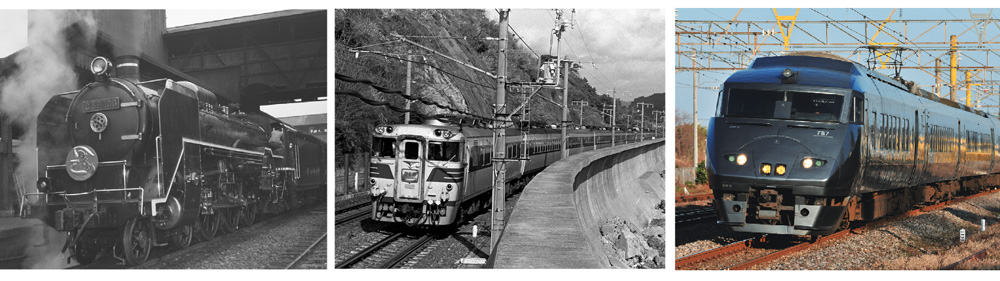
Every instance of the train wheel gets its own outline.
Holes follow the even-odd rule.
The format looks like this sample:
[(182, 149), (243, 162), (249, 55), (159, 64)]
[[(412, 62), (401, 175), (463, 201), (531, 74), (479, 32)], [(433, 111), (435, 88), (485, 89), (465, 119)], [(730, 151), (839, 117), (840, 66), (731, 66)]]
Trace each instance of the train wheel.
[(256, 221), (257, 211), (258, 211), (255, 204), (250, 204), (246, 206), (242, 213), (243, 215), (241, 221), (242, 225), (247, 226), (251, 225)]
[(230, 233), (234, 231), (234, 227), (230, 225), (231, 220), (230, 218), (231, 208), (225, 208), (223, 209), (218, 209), (215, 216), (215, 220), (213, 222), (218, 230), (218, 232), (223, 234)]
[(146, 261), (153, 246), (153, 230), (151, 224), (148, 220), (138, 217), (128, 220), (122, 232), (122, 247), (123, 257), (126, 264), (131, 266), (140, 264)]
[(187, 247), (191, 245), (194, 235), (194, 227), (190, 225), (185, 225), (178, 228), (172, 230), (169, 237), (169, 244), (171, 248), (178, 249), (182, 249)]
[(217, 215), (200, 214), (195, 226), (196, 233), (197, 233), (200, 240), (204, 241), (208, 241), (213, 239), (217, 233), (218, 229), (218, 225), (214, 223), (216, 221), (215, 216)]
[(89, 264), (93, 262), (101, 251), (100, 244), (95, 241), (96, 237), (88, 237), (85, 234), (73, 247), (73, 255), (77, 262), (81, 264)]
[(233, 207), (228, 210), (227, 215), (227, 224), (230, 228), (229, 232), (234, 232), (239, 229), (240, 223), (242, 219), (243, 215), (244, 207)]

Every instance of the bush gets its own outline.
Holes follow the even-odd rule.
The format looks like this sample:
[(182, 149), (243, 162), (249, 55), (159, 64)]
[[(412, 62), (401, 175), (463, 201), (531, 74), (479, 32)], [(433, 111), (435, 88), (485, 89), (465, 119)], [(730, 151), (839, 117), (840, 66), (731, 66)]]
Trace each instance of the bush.
[(707, 184), (707, 172), (704, 161), (700, 161), (702, 162), (699, 162), (696, 168), (696, 183), (699, 184)]

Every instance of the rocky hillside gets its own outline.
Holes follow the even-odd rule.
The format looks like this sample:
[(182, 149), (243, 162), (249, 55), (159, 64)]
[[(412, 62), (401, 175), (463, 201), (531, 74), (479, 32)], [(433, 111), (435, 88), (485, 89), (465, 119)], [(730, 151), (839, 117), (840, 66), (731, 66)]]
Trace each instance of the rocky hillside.
[[(418, 43), (491, 73), (496, 73), (497, 42), (484, 39), (498, 36), (498, 24), (487, 19), (485, 10), (336, 10), (335, 51), (336, 73), (360, 79), (367, 79), (386, 90), (405, 90), (406, 54), (412, 54), (412, 95), (484, 116), (491, 115), (496, 83), (492, 78), (467, 67), (408, 44), (394, 41), (393, 33), (408, 36), (435, 36), (439, 38), (412, 38)], [(335, 101), (335, 140), (338, 153), (364, 152), (368, 149), (369, 133), (376, 124), (397, 124), (403, 122), (403, 114), (383, 106), (372, 106), (356, 97), (338, 94)], [(584, 109), (584, 124), (590, 126), (605, 126), (599, 111), (601, 104), (611, 102), (609, 97), (597, 95), (594, 88), (574, 71), (570, 79), (569, 100), (588, 100), (591, 106)], [(508, 76), (511, 81), (530, 81), (537, 75), (538, 59), (511, 36), (508, 41)], [(351, 83), (338, 80), (335, 84), (337, 93), (354, 92), (367, 98), (401, 107), (406, 103), (399, 95), (383, 93), (362, 83)], [(530, 120), (550, 124), (557, 124), (562, 112), (557, 105), (535, 97), (530, 104)], [(410, 123), (422, 122), (424, 116), (450, 113), (435, 107), (413, 102), (415, 113)], [(511, 109), (521, 103), (526, 96), (514, 88), (508, 91), (507, 101)], [(541, 95), (559, 103), (562, 98), (562, 91), (543, 89)], [(570, 120), (578, 120), (578, 107), (570, 113)], [(350, 48), (361, 49), (373, 52), (351, 52)], [(461, 39), (441, 39), (440, 37), (457, 38)]]

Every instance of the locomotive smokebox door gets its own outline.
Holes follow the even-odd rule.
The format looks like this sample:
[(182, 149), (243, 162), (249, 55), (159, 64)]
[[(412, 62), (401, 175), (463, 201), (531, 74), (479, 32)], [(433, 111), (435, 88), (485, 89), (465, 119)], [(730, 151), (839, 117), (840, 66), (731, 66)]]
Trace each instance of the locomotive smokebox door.
[(132, 154), (138, 147), (141, 141), (141, 137), (146, 130), (147, 116), (147, 107), (143, 106), (145, 98), (140, 90), (128, 83), (123, 83), (118, 79), (112, 78), (105, 82), (97, 82), (90, 84), (79, 93), (75, 98), (68, 114), (71, 131), (70, 136), (73, 142), (86, 144), (93, 148), (102, 161), (109, 161), (128, 160)]

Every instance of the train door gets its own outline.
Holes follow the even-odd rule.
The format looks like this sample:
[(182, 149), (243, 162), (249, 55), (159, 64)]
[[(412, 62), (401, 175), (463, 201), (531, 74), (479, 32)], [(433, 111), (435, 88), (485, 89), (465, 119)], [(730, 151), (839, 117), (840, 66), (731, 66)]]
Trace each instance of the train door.
[(399, 162), (398, 177), (401, 181), (397, 187), (397, 201), (417, 203), (422, 202), (424, 188), (423, 169), (423, 141), (414, 139), (403, 139), (400, 145), (400, 157), (397, 158)]
[(996, 164), (996, 160), (995, 145), (994, 146), (995, 140), (995, 136), (994, 127), (989, 130), (991, 131), (990, 138), (990, 165), (988, 171), (992, 172), (993, 171)]
[(919, 110), (914, 110), (914, 121), (912, 127), (912, 139), (907, 141), (912, 143), (911, 149), (913, 153), (912, 152), (911, 171), (911, 180), (908, 185), (913, 185), (917, 182), (919, 177), (921, 177), (921, 167), (919, 159), (919, 151), (920, 125)]
[(963, 148), (962, 141), (963, 143), (961, 122), (959, 119), (955, 134), (952, 136), (954, 139), (953, 145), (954, 151), (954, 158), (955, 164), (953, 177), (958, 179), (959, 172), (962, 162), (962, 146)]

